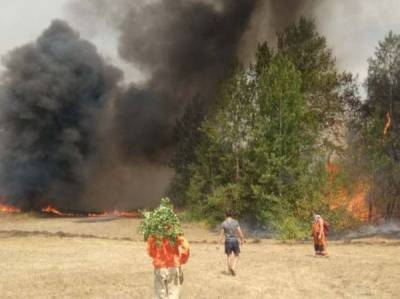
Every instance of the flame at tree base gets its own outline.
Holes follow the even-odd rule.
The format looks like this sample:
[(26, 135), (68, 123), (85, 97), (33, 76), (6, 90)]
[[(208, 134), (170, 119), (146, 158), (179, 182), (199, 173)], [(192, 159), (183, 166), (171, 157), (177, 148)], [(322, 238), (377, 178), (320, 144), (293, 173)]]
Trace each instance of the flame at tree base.
[(376, 207), (372, 207), (372, 206), (368, 200), (368, 196), (370, 192), (370, 185), (365, 182), (359, 182), (352, 186), (351, 191), (348, 187), (343, 187), (338, 190), (333, 191), (334, 182), (340, 169), (335, 163), (328, 161), (326, 167), (328, 174), (329, 190), (332, 190), (327, 194), (330, 199), (330, 204), (329, 206), (331, 210), (342, 208), (346, 209), (353, 217), (363, 222), (366, 222), (379, 219), (381, 218), (378, 213)]
[(0, 204), (0, 212), (7, 213), (20, 213), (21, 211), (22, 210), (13, 206), (4, 204)]
[(361, 221), (366, 222), (370, 220), (374, 211), (371, 211), (367, 198), (370, 189), (366, 186), (360, 185), (355, 188), (354, 192), (350, 192), (345, 189), (340, 190), (330, 205), (330, 209), (333, 210), (340, 208), (344, 208), (355, 218)]
[[(63, 212), (53, 206), (49, 205), (41, 209), (40, 211), (45, 214), (63, 217), (117, 217), (132, 218), (136, 218), (140, 217), (139, 211), (123, 211), (117, 210), (98, 212), (96, 213), (92, 212), (88, 213), (88, 212), (77, 213)], [(11, 214), (20, 213), (23, 211), (21, 209), (11, 205), (5, 204), (0, 204), (0, 213), (9, 213)]]

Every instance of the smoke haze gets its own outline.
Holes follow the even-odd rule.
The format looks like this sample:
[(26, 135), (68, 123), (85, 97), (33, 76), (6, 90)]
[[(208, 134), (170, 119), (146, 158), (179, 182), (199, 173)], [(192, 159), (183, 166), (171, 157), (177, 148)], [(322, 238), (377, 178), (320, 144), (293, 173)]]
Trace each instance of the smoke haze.
[(243, 0), (196, 1), (192, 0), (134, 1), (120, 0), (116, 1), (93, 0), (84, 2), (73, 2), (68, 8), (89, 24), (101, 24), (100, 28), (109, 28), (118, 35), (118, 53), (122, 59), (145, 74), (143, 83), (117, 86), (122, 78), (121, 72), (105, 63), (92, 44), (82, 39), (65, 22), (56, 21), (34, 42), (12, 51), (5, 60), (6, 74), (0, 95), (3, 108), (1, 120), (3, 130), (1, 138), (5, 146), (2, 151), (0, 170), (1, 185), (8, 196), (23, 206), (36, 207), (48, 201), (62, 207), (107, 208), (119, 206), (130, 208), (151, 205), (163, 194), (172, 174), (167, 165), (173, 145), (173, 129), (185, 106), (196, 97), (207, 103), (212, 102), (219, 83), (239, 54), (243, 60), (250, 59), (258, 42), (267, 39), (312, 6), (312, 1), (276, 0), (267, 1)]
[(95, 46), (84, 40), (63, 21), (54, 21), (35, 42), (16, 49), (9, 53), (4, 62), (6, 69), (0, 100), (2, 108), (1, 112), (2, 146), (0, 165), (0, 180), (3, 192), (13, 201), (17, 201), (19, 205), (28, 208), (34, 208), (38, 205), (56, 201), (63, 206), (68, 206), (70, 199), (79, 197), (88, 178), (85, 176), (87, 159), (96, 153), (97, 123), (99, 113), (122, 75), (116, 68), (106, 65), (97, 52)]

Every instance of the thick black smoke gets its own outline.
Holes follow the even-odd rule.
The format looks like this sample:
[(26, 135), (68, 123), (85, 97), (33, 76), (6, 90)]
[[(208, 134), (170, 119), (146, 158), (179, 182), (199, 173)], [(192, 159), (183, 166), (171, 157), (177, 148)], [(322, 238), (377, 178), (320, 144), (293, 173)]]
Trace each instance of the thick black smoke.
[(6, 70), (0, 99), (1, 109), (1, 138), (2, 144), (0, 160), (0, 179), (1, 193), (14, 203), (26, 208), (37, 208), (49, 202), (68, 208), (78, 201), (87, 180), (87, 160), (96, 153), (96, 130), (99, 114), (107, 99), (121, 77), (121, 73), (116, 68), (106, 65), (97, 52), (95, 46), (84, 40), (63, 21), (53, 21), (50, 27), (34, 42), (13, 50), (4, 60)]
[(130, 0), (89, 0), (73, 2), (74, 12), (79, 11), (82, 17), (94, 24), (101, 19), (114, 28), (119, 36), (118, 50), (122, 59), (140, 69), (148, 79), (145, 83), (121, 87), (109, 103), (105, 105), (122, 75), (114, 67), (107, 66), (90, 43), (81, 39), (66, 23), (57, 20), (34, 42), (11, 52), (5, 61), (6, 71), (4, 85), (0, 90), (1, 112), (0, 184), (2, 193), (26, 207), (37, 207), (43, 205), (43, 201), (55, 203), (60, 207), (75, 208), (82, 197), (89, 208), (119, 206), (124, 208), (142, 206), (158, 199), (167, 185), (172, 172), (165, 166), (174, 143), (173, 130), (185, 106), (197, 97), (209, 105), (214, 99), (219, 83), (240, 54), (251, 55), (257, 44), (294, 19), (310, 0)]
[[(122, 154), (133, 161), (143, 158), (160, 160), (160, 156), (164, 157), (171, 146), (171, 137), (174, 126), (184, 107), (196, 97), (208, 103), (213, 101), (218, 84), (238, 56), (251, 56), (258, 43), (270, 38), (279, 30), (293, 21), (302, 13), (311, 8), (313, 0), (145, 0), (137, 1), (117, 0), (109, 3), (103, 0), (76, 1), (71, 7), (74, 12), (85, 13), (84, 20), (89, 16), (97, 15), (110, 24), (119, 32), (119, 54), (126, 61), (139, 68), (150, 78), (144, 86), (133, 85), (116, 100), (115, 136), (118, 140)], [(244, 61), (248, 61), (250, 57), (241, 57)]]
[(116, 130), (123, 151), (127, 157), (135, 157), (143, 155), (149, 158), (159, 158), (171, 144), (173, 128), (185, 105), (191, 101), (194, 96), (199, 96), (206, 101), (212, 101), (216, 87), (236, 57), (242, 36), (246, 29), (257, 2), (256, 0), (229, 0), (219, 1), (219, 6), (204, 2), (183, 0), (166, 0), (141, 7), (132, 7), (119, 26), (121, 31), (119, 51), (122, 58), (134, 64), (150, 76), (149, 82), (143, 87), (132, 86), (116, 100)]

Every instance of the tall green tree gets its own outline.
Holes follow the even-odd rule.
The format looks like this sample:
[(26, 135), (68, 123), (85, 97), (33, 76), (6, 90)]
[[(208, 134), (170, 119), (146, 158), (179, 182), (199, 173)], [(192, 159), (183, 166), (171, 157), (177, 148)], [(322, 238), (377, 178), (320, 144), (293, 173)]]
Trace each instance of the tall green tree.
[(192, 201), (192, 205), (200, 215), (210, 215), (216, 219), (223, 216), (224, 209), (233, 208), (242, 216), (254, 216), (261, 222), (280, 221), (286, 214), (295, 218), (308, 217), (311, 212), (316, 195), (320, 189), (321, 170), (324, 162), (322, 158), (318, 159), (316, 121), (307, 105), (306, 99), (301, 90), (301, 75), (284, 55), (275, 55), (261, 72), (253, 77), (254, 73), (239, 69), (223, 88), (221, 107), (214, 116), (203, 123), (202, 130), (204, 138), (197, 152), (197, 160), (192, 165), (191, 181), (188, 196)]
[(250, 81), (249, 73), (241, 67), (237, 67), (230, 77), (222, 86), (219, 101), (214, 113), (208, 117), (201, 127), (202, 140), (196, 152), (196, 161), (191, 166), (190, 188), (187, 195), (191, 200), (190, 205), (201, 215), (223, 215), (223, 211), (229, 207), (234, 207), (239, 210), (245, 209), (246, 203), (241, 196), (241, 181), (246, 172), (244, 160), (249, 141), (253, 138), (253, 129), (255, 118), (254, 90)]
[(186, 106), (182, 117), (177, 122), (174, 132), (174, 142), (176, 145), (172, 158), (170, 162), (170, 167), (174, 169), (175, 175), (172, 180), (169, 187), (168, 194), (174, 201), (177, 205), (184, 205), (186, 202), (186, 197), (185, 195), (190, 182), (190, 172), (189, 168), (190, 164), (194, 162), (195, 158), (195, 152), (202, 138), (202, 134), (199, 128), (204, 120), (207, 111), (205, 103), (200, 98), (195, 97), (193, 101)]
[(286, 56), (277, 54), (259, 78), (257, 98), (259, 112), (255, 132), (255, 137), (249, 147), (249, 169), (248, 178), (252, 193), (252, 197), (255, 202), (254, 212), (260, 219), (264, 218), (271, 219), (284, 215), (290, 215), (294, 217), (308, 217), (313, 207), (314, 194), (320, 190), (319, 182), (321, 167), (322, 157), (318, 158), (317, 143), (318, 133), (315, 116), (307, 104), (306, 96), (302, 91), (302, 83), (301, 74)]
[(314, 22), (305, 18), (301, 18), (298, 22), (294, 23), (278, 34), (278, 52), (287, 56), (301, 74), (302, 82), (301, 90), (305, 93), (307, 103), (318, 121), (317, 123), (321, 132), (320, 142), (330, 153), (339, 152), (344, 145), (343, 134), (348, 111), (358, 100), (356, 87), (354, 78), (350, 73), (337, 71), (336, 62), (331, 50), (327, 45), (326, 38), (319, 33)]

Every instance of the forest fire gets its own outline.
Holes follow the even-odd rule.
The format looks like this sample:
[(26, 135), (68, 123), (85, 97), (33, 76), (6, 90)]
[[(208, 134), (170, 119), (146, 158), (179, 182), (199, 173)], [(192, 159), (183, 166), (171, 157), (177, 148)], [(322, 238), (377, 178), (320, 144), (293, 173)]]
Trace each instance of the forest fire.
[(337, 193), (334, 198), (330, 205), (330, 209), (334, 210), (338, 208), (345, 208), (349, 212), (350, 212), (353, 217), (361, 221), (366, 222), (372, 217), (371, 213), (367, 199), (368, 192), (368, 188), (364, 186), (358, 186), (354, 192), (350, 192), (344, 188)]
[(391, 115), (388, 111), (386, 115), (386, 120), (383, 134), (385, 135), (383, 136), (386, 136), (388, 132), (391, 127), (392, 123), (391, 119)]
[(0, 204), (0, 212), (7, 213), (18, 213), (22, 211), (18, 208), (8, 205), (4, 204)]
[[(347, 188), (343, 187), (338, 190), (331, 193), (330, 196), (330, 209), (334, 210), (338, 208), (345, 208), (352, 216), (361, 221), (366, 222), (370, 220), (372, 215), (372, 212), (369, 206), (367, 198), (369, 190), (369, 186), (365, 184), (360, 183), (353, 187), (355, 188), (351, 191)], [(330, 190), (333, 191), (334, 189), (333, 184), (339, 170), (339, 167), (333, 163), (329, 161), (327, 164), (328, 179), (330, 184)]]
[(48, 206), (44, 208), (41, 211), (44, 213), (52, 214), (60, 216), (76, 216), (75, 214), (65, 213), (62, 212), (55, 208), (51, 206)]
[[(50, 205), (45, 207), (40, 210), (42, 213), (55, 216), (66, 217), (115, 217), (132, 218), (136, 218), (140, 217), (140, 211), (123, 211), (117, 210), (98, 212), (81, 212), (77, 213), (63, 212)], [(0, 212), (5, 213), (22, 213), (21, 209), (10, 205), (4, 204), (0, 204)]]

